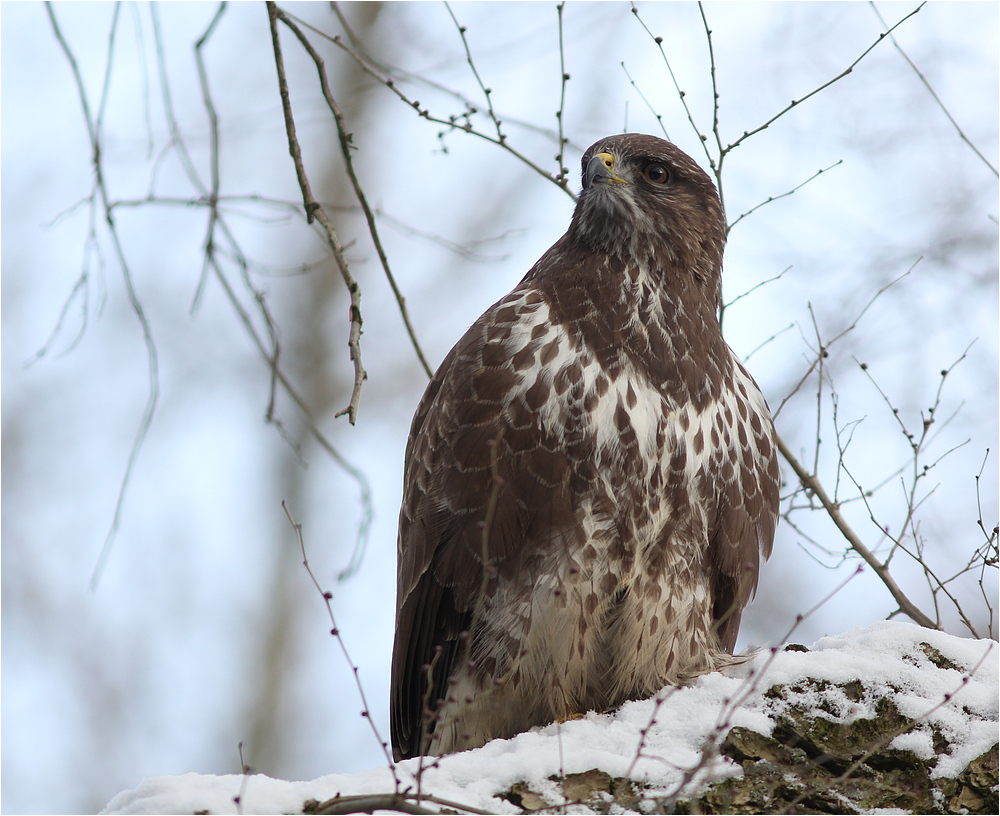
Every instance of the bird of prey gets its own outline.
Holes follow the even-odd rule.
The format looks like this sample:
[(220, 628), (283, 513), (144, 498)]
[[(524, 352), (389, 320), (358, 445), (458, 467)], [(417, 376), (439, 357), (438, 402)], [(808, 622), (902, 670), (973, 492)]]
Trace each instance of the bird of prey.
[(568, 231), (542, 256), (512, 292), (484, 312), (447, 355), (419, 403), (408, 438), (398, 544), (397, 609), (391, 684), (391, 736), (395, 758), (451, 753), (592, 710), (604, 711), (731, 663), (742, 611), (756, 588), (760, 559), (770, 554), (778, 510), (779, 476), (772, 420), (760, 389), (722, 338), (718, 316), (726, 222), (719, 196), (710, 178), (676, 145), (651, 136), (632, 134), (601, 139), (582, 156), (582, 188)]

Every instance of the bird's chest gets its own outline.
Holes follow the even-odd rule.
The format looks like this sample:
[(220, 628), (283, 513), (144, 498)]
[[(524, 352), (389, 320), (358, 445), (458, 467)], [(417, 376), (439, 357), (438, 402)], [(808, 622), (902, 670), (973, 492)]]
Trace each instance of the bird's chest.
[[(596, 514), (614, 515), (623, 535), (633, 537), (663, 523), (665, 516), (690, 503), (712, 451), (712, 432), (725, 408), (720, 398), (729, 357), (716, 325), (694, 325), (696, 313), (679, 308), (667, 314), (670, 303), (641, 298), (629, 319), (615, 319), (591, 313), (588, 320), (562, 320), (544, 302), (522, 317), (501, 339), (515, 384), (508, 395), (508, 420), (513, 429), (533, 425), (544, 445), (565, 453), (571, 492), (578, 506), (592, 504)], [(716, 447), (725, 441), (718, 432), (714, 435)]]
[(695, 435), (717, 423), (716, 415), (725, 409), (718, 397), (721, 367), (713, 363), (710, 371), (692, 360), (689, 355), (676, 356), (656, 334), (663, 334), (661, 328), (649, 333), (641, 326), (623, 334), (621, 346), (594, 350), (562, 327), (556, 327), (546, 335), (548, 352), (531, 371), (524, 372), (521, 389), (531, 407), (535, 408), (539, 430), (558, 444), (583, 471), (593, 466), (604, 478), (620, 477), (655, 490), (663, 469), (679, 468), (678, 449), (690, 450)]

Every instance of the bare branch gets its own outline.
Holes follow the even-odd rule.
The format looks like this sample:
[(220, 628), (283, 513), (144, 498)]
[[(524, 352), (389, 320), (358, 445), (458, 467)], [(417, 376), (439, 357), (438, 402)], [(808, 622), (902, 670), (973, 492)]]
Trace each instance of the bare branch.
[(886, 32), (889, 36), (894, 46), (906, 62), (914, 71), (953, 126), (962, 140), (968, 145), (975, 154), (995, 175), (1000, 176), (1000, 171), (993, 166), (965, 134), (936, 93), (924, 75), (912, 61), (899, 44), (873, 1), (869, 3), (879, 20), (887, 30)]
[[(691, 126), (695, 132), (704, 151), (710, 167), (719, 179), (719, 170), (714, 159), (709, 152), (706, 144), (707, 138), (700, 130), (695, 122), (686, 100), (686, 92), (681, 89), (662, 44), (664, 38), (654, 35), (642, 19), (636, 6), (633, 1), (631, 10), (636, 19), (658, 47), (661, 56)], [(722, 194), (722, 186), (719, 182), (718, 187), (721, 200)]]
[(633, 78), (626, 67), (623, 60), (620, 64), (630, 83), (646, 106), (656, 119), (659, 126), (666, 140), (671, 141), (670, 137), (663, 123), (663, 118), (661, 114), (657, 113), (655, 109), (646, 97)]
[[(327, 39), (355, 60), (365, 73), (372, 77), (391, 91), (408, 106), (417, 112), (420, 117), (430, 122), (444, 125), (450, 129), (464, 132), (477, 137), (500, 147), (547, 180), (555, 184), (575, 202), (576, 197), (569, 189), (566, 177), (560, 179), (547, 171), (510, 145), (509, 140), (505, 138), (501, 141), (498, 137), (476, 130), (469, 118), (478, 111), (471, 102), (465, 101), (466, 111), (461, 115), (453, 115), (447, 119), (432, 115), (427, 107), (421, 107), (419, 100), (411, 98), (400, 89), (397, 82), (389, 74), (389, 69), (370, 59), (358, 48), (347, 44), (339, 35), (332, 37), (316, 29), (293, 15), (283, 12), (289, 18)], [(434, 87), (456, 96), (464, 100), (461, 96), (447, 90), (435, 83), (429, 83)], [(557, 137), (544, 129), (532, 127), (534, 131)]]
[(778, 274), (759, 282), (730, 301), (725, 304), (725, 308), (729, 308), (742, 299), (746, 297), (758, 289), (770, 283), (780, 280), (792, 267), (790, 266), (784, 269)]
[(332, 594), (322, 589), (308, 562), (301, 525), (294, 519), (284, 499), (281, 505), (294, 531), (302, 558), (302, 563), (311, 581), (324, 600), (331, 624), (331, 635), (336, 639), (346, 661), (351, 669), (363, 708), (361, 714), (368, 722), (381, 748), (394, 779), (397, 794), (400, 788), (400, 781), (387, 742), (382, 739), (379, 731), (371, 715), (371, 711), (359, 674), (359, 669), (351, 658), (336, 622), (331, 603)]
[[(273, 377), (277, 380), (305, 417), (315, 439), (339, 466), (343, 469), (358, 483), (361, 493), (363, 516), (358, 532), (359, 547), (366, 541), (373, 513), (370, 486), (363, 472), (350, 463), (332, 444), (320, 430), (316, 420), (306, 402), (283, 372), (274, 362), (253, 324), (250, 316), (239, 301), (236, 294), (217, 261), (213, 258), (211, 262), (213, 271), (249, 335), (260, 352), (268, 362)], [(269, 416), (270, 421), (275, 422), (274, 418)]]
[(294, 163), (307, 217), (310, 223), (315, 218), (322, 227), (335, 261), (350, 295), (350, 328), (348, 344), (355, 370), (354, 385), (348, 406), (335, 416), (347, 414), (350, 424), (355, 425), (362, 385), (367, 376), (362, 364), (360, 342), (362, 319), (360, 303), (361, 294), (359, 285), (351, 273), (335, 230), (323, 207), (313, 197), (302, 161), (301, 152), (296, 135), (277, 26), (278, 10), (275, 2), (267, 2), (267, 7), (283, 112), (289, 145), (289, 151)]
[(812, 492), (819, 500), (830, 517), (851, 546), (872, 568), (888, 589), (899, 605), (901, 611), (921, 626), (932, 629), (942, 628), (933, 622), (911, 602), (898, 586), (886, 567), (880, 562), (864, 544), (841, 514), (839, 505), (830, 499), (819, 480), (805, 469), (787, 446), (782, 438), (776, 434), (776, 441), (778, 449), (786, 461), (791, 466), (803, 487)]
[(443, 247), (449, 251), (467, 260), (482, 263), (503, 261), (508, 259), (509, 254), (497, 255), (488, 255), (475, 251), (472, 247), (496, 241), (504, 240), (508, 235), (524, 232), (524, 228), (507, 230), (498, 236), (482, 238), (462, 244), (447, 239), (440, 235), (421, 230), (409, 225), (389, 214), (384, 209), (376, 209), (377, 215), (385, 222), (406, 234), (426, 240)]
[[(429, 78), (390, 64), (368, 52), (360, 38), (356, 36), (336, 2), (330, 2), (331, 6), (346, 34), (353, 52), (345, 48), (344, 43), (320, 30), (288, 11), (283, 12), (303, 27), (343, 49), (369, 74), (377, 78), (378, 71), (384, 76), (393, 76), (411, 83), (436, 90), (462, 103), (466, 109), (466, 114), (451, 119), (463, 118), (475, 112), (476, 104), (464, 94)], [(531, 132), (543, 135), (558, 145), (559, 134), (551, 129), (517, 117), (506, 115), (503, 121)], [(585, 148), (575, 144), (564, 135), (565, 144), (572, 144), (582, 153)], [(370, 72), (372, 68), (377, 69), (376, 73)], [(385, 83), (384, 79), (379, 78), (379, 82)], [(566, 191), (565, 185), (558, 185)]]
[[(164, 156), (170, 148), (175, 148), (186, 175), (194, 187), (203, 195), (208, 195), (208, 190), (197, 171), (183, 139), (174, 112), (165, 59), (165, 51), (159, 22), (158, 7), (154, 4), (150, 6), (161, 88), (161, 94), (163, 99), (168, 126), (171, 136), (171, 141), (163, 151)], [(206, 37), (214, 26), (211, 22), (206, 32)]]
[(731, 223), (727, 226), (727, 237), (735, 225), (754, 212), (768, 204), (791, 195), (824, 173), (842, 164), (844, 160), (840, 159), (827, 167), (819, 170), (804, 181), (783, 193), (775, 196), (770, 196), (739, 216)]
[(493, 109), (491, 95), (493, 90), (485, 86), (474, 63), (466, 36), (467, 28), (459, 23), (453, 12), (449, 3), (445, 1), (445, 6), (455, 25), (460, 35), (465, 52), (467, 61), (487, 103), (487, 112), (496, 129), (498, 141), (502, 145), (506, 140), (506, 136), (501, 129), (501, 123)]
[(888, 36), (904, 22), (919, 12), (927, 4), (925, 0), (917, 7), (903, 17), (883, 33), (842, 72), (804, 95), (798, 99), (793, 100), (784, 108), (761, 125), (751, 130), (745, 132), (737, 139), (722, 150), (722, 157), (730, 152), (748, 138), (766, 129), (789, 111), (837, 82), (852, 73), (855, 67), (876, 47)]
[(343, 115), (333, 96), (328, 83), (324, 61), (299, 28), (282, 10), (277, 9), (277, 17), (293, 31), (316, 65), (323, 95), (335, 119), (342, 154), (347, 172), (356, 196), (365, 215), (371, 237), (386, 276), (394, 295), (412, 345), (425, 372), (429, 378), (433, 376), (433, 372), (421, 349), (407, 311), (404, 298), (390, 269), (387, 256), (380, 239), (374, 215), (368, 203), (354, 168), (351, 152), (354, 147), (351, 134), (347, 130)]
[(218, 215), (217, 206), (220, 188), (219, 167), (219, 142), (218, 119), (211, 96), (202, 50), (226, 9), (226, 3), (222, 1), (202, 36), (195, 42), (195, 55), (203, 102), (209, 120), (211, 151), (210, 181), (211, 191), (209, 196), (210, 216), (205, 241), (205, 260), (190, 310), (195, 311), (208, 278), (209, 266), (208, 259), (212, 251), (214, 232)]
[[(103, 95), (99, 117), (92, 120), (85, 87), (77, 62), (58, 24), (50, 3), (46, 3), (46, 9), (55, 35), (71, 66), (90, 137), (96, 189), (92, 195), (92, 213), (97, 204), (98, 195), (105, 220), (120, 267), (129, 303), (140, 325), (147, 350), (149, 389), (146, 404), (130, 452), (119, 490), (112, 522), (98, 557), (90, 582), (91, 591), (96, 590), (120, 523), (126, 492), (134, 466), (152, 421), (158, 401), (159, 388), (158, 377), (158, 356), (150, 325), (133, 283), (131, 270), (121, 245), (103, 174), (100, 139), (104, 100)], [(109, 40), (109, 48), (104, 87), (106, 92), (111, 71), (114, 35), (118, 17), (117, 7)]]
[(241, 771), (241, 783), (239, 791), (233, 798), (233, 801), (236, 806), (237, 814), (243, 814), (243, 801), (245, 797), (250, 775), (253, 773), (253, 769), (245, 761), (243, 752), (244, 742), (240, 741), (238, 744), (238, 749)]
[(559, 182), (565, 183), (569, 171), (564, 162), (564, 148), (567, 140), (564, 136), (564, 120), (566, 84), (570, 77), (566, 70), (563, 31), (563, 13), (565, 5), (565, 0), (557, 5), (559, 45), (560, 69), (560, 102), (556, 116), (558, 127), (558, 152), (555, 158), (558, 165), (559, 172), (555, 179)]
[[(336, 814), (373, 813), (377, 811), (388, 811), (412, 814), (437, 814), (460, 812), (475, 814), (485, 814), (489, 812), (427, 794), (405, 793), (398, 792), (393, 794), (367, 794), (348, 796), (338, 796), (321, 803), (316, 802), (313, 807), (309, 807), (310, 802), (305, 803), (305, 812), (312, 814)], [(422, 807), (418, 802), (429, 802), (441, 806), (443, 810), (433, 810)]]
[[(812, 373), (828, 355), (830, 348), (841, 339), (855, 329), (862, 318), (880, 296), (911, 274), (923, 257), (916, 260), (905, 272), (882, 287), (874, 294), (854, 318), (852, 322), (826, 343), (819, 341), (820, 333), (814, 317), (814, 328), (819, 344), (813, 351), (814, 356), (809, 366), (796, 385), (782, 400), (778, 407), (773, 413), (774, 418), (777, 418), (785, 404), (796, 394)], [(812, 307), (811, 302), (808, 307), (812, 316)]]

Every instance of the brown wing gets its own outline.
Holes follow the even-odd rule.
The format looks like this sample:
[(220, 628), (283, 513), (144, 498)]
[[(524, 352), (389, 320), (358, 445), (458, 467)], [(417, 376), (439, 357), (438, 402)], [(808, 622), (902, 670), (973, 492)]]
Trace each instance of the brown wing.
[[(534, 562), (550, 540), (553, 525), (563, 524), (570, 509), (565, 456), (539, 429), (536, 403), (547, 394), (513, 386), (520, 381), (508, 340), (516, 323), (532, 311), (521, 287), (480, 317), (445, 360), (426, 392), (413, 421), (406, 454), (403, 503), (400, 516), (396, 630), (393, 654), (390, 721), (394, 754), (398, 759), (416, 755), (423, 751), (429, 716), (448, 691), (448, 679), (463, 658), (464, 639), (483, 591), (484, 561), (489, 567), (489, 578), (512, 581), (534, 574)], [(484, 525), (488, 510), (492, 515), (484, 556)], [(491, 673), (496, 667), (482, 666), (483, 673)]]
[(728, 396), (735, 406), (732, 447), (718, 449), (714, 472), (716, 518), (709, 530), (707, 562), (711, 575), (714, 620), (721, 646), (730, 653), (734, 650), (743, 610), (756, 589), (761, 556), (765, 559), (770, 555), (777, 521), (780, 480), (772, 420), (763, 397), (752, 378), (734, 357), (735, 388)]

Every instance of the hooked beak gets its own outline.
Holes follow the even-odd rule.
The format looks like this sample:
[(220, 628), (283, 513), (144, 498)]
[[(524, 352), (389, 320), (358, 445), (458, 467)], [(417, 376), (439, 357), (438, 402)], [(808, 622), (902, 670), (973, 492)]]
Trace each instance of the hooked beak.
[(592, 157), (587, 166), (584, 176), (584, 189), (588, 188), (593, 184), (619, 183), (628, 184), (626, 180), (614, 173), (615, 157), (609, 152), (600, 152)]

